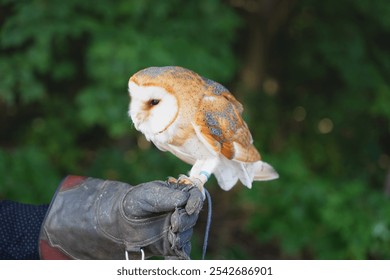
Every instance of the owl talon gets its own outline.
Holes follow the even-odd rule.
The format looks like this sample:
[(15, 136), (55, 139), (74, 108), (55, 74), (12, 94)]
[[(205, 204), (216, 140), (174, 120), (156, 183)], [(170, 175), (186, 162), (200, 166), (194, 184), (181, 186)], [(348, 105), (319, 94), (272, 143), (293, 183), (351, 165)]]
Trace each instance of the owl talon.
[(179, 181), (175, 178), (170, 176), (167, 178), (167, 183), (170, 184), (177, 184), (178, 182)]
[(177, 181), (177, 184), (184, 185), (188, 185), (192, 186), (196, 185), (194, 183), (188, 176), (184, 175), (180, 175)]
[(185, 175), (180, 175), (177, 181), (177, 184), (185, 185), (190, 188), (192, 187), (196, 187), (201, 191), (203, 200), (205, 199), (205, 195), (204, 184), (200, 179), (196, 178), (191, 178)]

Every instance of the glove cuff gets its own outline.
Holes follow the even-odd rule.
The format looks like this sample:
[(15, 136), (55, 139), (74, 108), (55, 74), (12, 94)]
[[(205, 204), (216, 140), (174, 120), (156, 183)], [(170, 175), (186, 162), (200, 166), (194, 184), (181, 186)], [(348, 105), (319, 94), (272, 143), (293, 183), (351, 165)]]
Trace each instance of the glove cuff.
[(87, 177), (70, 175), (63, 179), (56, 191), (50, 204), (42, 224), (41, 227), (38, 246), (39, 248), (39, 254), (41, 259), (54, 260), (69, 260), (73, 258), (61, 250), (59, 246), (56, 246), (52, 244), (46, 231), (44, 227), (49, 214), (56, 197), (59, 192), (62, 191), (73, 188), (79, 185), (88, 178)]
[[(41, 259), (123, 259), (126, 244), (120, 236), (112, 236), (106, 233), (107, 229), (111, 228), (115, 228), (123, 222), (122, 215), (119, 214), (120, 203), (127, 191), (133, 187), (127, 184), (119, 182), (76, 176), (68, 176), (61, 183), (52, 201), (41, 228), (39, 246)], [(102, 208), (101, 203), (105, 203), (107, 208)], [(127, 232), (131, 235), (132, 230), (128, 228)]]

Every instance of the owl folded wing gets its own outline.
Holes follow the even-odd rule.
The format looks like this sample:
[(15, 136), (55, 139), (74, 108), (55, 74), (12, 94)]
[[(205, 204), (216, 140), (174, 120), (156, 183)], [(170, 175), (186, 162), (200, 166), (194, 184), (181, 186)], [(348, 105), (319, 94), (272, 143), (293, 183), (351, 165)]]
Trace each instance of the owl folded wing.
[(197, 112), (196, 118), (193, 124), (196, 133), (199, 138), (213, 154), (221, 154), (229, 159), (241, 162), (254, 162), (260, 160), (260, 154), (253, 145), (252, 137), (248, 128), (241, 115), (243, 109), (241, 104), (228, 92), (225, 92), (220, 95), (205, 95), (202, 100)]

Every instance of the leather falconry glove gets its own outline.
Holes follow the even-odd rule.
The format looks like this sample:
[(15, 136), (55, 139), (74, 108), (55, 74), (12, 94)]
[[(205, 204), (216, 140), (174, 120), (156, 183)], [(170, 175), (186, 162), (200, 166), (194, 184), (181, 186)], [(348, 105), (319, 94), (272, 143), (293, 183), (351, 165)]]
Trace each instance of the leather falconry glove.
[(149, 182), (134, 186), (125, 183), (77, 176), (69, 176), (64, 179), (52, 201), (42, 226), (39, 241), (40, 255), (42, 259), (123, 259), (127, 257), (131, 259), (141, 259), (141, 252), (147, 258), (154, 256), (163, 256), (170, 259), (189, 259), (191, 247), (190, 241), (195, 223), (203, 204), (202, 194), (196, 187), (190, 188), (161, 181)]

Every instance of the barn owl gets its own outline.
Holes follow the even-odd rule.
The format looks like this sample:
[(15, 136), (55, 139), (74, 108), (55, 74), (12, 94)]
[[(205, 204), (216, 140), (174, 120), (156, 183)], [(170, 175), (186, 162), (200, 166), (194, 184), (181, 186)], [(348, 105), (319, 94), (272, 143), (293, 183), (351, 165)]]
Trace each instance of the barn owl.
[(151, 67), (142, 70), (130, 77), (128, 85), (130, 98), (129, 115), (136, 129), (144, 134), (147, 140), (153, 142), (161, 151), (168, 151), (192, 166), (188, 176), (182, 175), (177, 179), (180, 183), (196, 185), (204, 193), (204, 186), (211, 174), (215, 175), (219, 185), (222, 189), (228, 191), (239, 181), (250, 189), (253, 181), (264, 181), (278, 178), (278, 173), (268, 164), (261, 160), (260, 154), (254, 146), (251, 134), (246, 123), (242, 118), (243, 107), (227, 89), (219, 83), (203, 77), (190, 70), (175, 66)]

